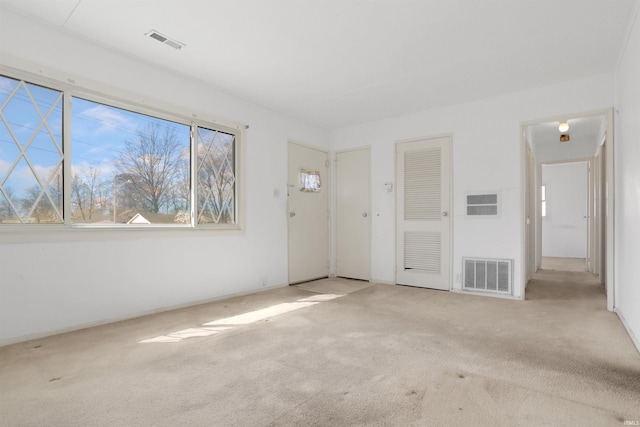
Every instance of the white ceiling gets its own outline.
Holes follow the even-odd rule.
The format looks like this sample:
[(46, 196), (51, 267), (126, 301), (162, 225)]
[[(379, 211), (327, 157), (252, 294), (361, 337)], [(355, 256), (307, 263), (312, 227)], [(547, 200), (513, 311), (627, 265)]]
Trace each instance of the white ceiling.
[[(536, 159), (541, 162), (560, 161), (565, 161), (569, 159), (581, 159), (595, 156), (599, 146), (602, 142), (602, 136), (606, 128), (607, 119), (605, 115), (594, 115), (585, 117), (558, 118), (559, 121), (551, 121), (528, 126), (525, 130), (528, 140), (536, 154)], [(566, 121), (569, 125), (569, 130), (563, 133), (570, 135), (570, 142), (560, 142), (561, 133), (558, 128), (560, 121)]]
[[(600, 134), (600, 128), (604, 125), (605, 117), (601, 115), (587, 117), (573, 118), (566, 120), (569, 125), (569, 130), (563, 133), (570, 134), (570, 139), (573, 144), (583, 143), (593, 145), (595, 155), (595, 149), (601, 141), (597, 139)], [(531, 143), (537, 146), (546, 145), (558, 145), (563, 144), (559, 141), (560, 133), (558, 127), (560, 121), (553, 121), (530, 126), (530, 135)]]
[[(217, 88), (288, 115), (328, 128), (384, 118), (582, 78), (615, 70), (635, 0), (255, 0), (0, 0), (0, 7), (57, 27), (61, 30), (208, 83)], [(153, 29), (186, 45), (179, 52), (144, 35)]]

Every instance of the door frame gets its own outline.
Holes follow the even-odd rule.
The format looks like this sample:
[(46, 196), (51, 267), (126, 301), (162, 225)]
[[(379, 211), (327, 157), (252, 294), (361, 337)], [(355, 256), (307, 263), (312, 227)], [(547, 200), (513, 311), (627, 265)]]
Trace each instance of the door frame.
[(397, 190), (397, 183), (396, 181), (398, 172), (397, 168), (398, 158), (398, 144), (406, 143), (444, 138), (448, 138), (449, 150), (449, 203), (448, 210), (450, 218), (449, 223), (449, 267), (448, 272), (449, 292), (453, 291), (454, 264), (453, 260), (454, 247), (453, 243), (454, 239), (454, 230), (453, 191), (454, 186), (453, 173), (453, 133), (443, 133), (422, 137), (417, 137), (399, 140), (396, 140), (393, 145), (394, 155), (393, 182), (394, 182), (394, 210), (393, 214), (394, 224), (394, 269), (393, 284), (398, 286), (397, 279), (397, 263), (398, 249), (397, 245), (398, 225), (398, 212), (397, 205), (398, 201)]
[[(586, 210), (587, 222), (586, 226), (585, 257), (585, 271), (592, 272), (592, 265), (593, 237), (592, 232), (593, 212), (592, 205), (593, 181), (591, 180), (593, 159), (591, 156), (587, 158), (578, 158), (565, 160), (551, 161), (536, 163), (536, 171), (537, 177), (536, 181), (542, 186), (542, 167), (545, 165), (553, 165), (585, 162), (587, 170), (586, 185), (586, 194), (587, 202)], [(536, 216), (536, 239), (538, 243), (537, 248), (536, 259), (539, 260), (539, 265), (541, 265), (542, 255), (542, 230), (543, 224), (541, 212), (541, 204), (536, 198), (535, 202)]]
[[(567, 120), (586, 117), (604, 116), (606, 121), (606, 127), (604, 143), (605, 149), (605, 184), (602, 190), (606, 195), (603, 201), (606, 214), (604, 218), (605, 223), (606, 249), (605, 247), (606, 269), (605, 287), (607, 298), (607, 311), (615, 311), (615, 276), (614, 272), (615, 258), (614, 242), (615, 236), (615, 175), (613, 121), (613, 108), (603, 109), (580, 113), (564, 115), (558, 115), (541, 119), (521, 122), (520, 130), (521, 190), (520, 194), (521, 218), (521, 237), (522, 241), (520, 257), (524, 265), (521, 269), (520, 284), (522, 299), (525, 299), (525, 293), (527, 281), (526, 273), (528, 260), (526, 258), (526, 200), (528, 193), (526, 176), (528, 165), (526, 151), (527, 140), (526, 135), (526, 127), (552, 121)], [(536, 196), (536, 212), (539, 212), (539, 200)], [(540, 177), (536, 170), (536, 183)]]
[(343, 153), (362, 150), (368, 150), (369, 174), (368, 210), (369, 214), (369, 245), (368, 249), (369, 267), (369, 282), (372, 281), (372, 237), (373, 226), (372, 203), (373, 195), (372, 174), (372, 149), (371, 145), (366, 145), (340, 150), (333, 152), (333, 162), (331, 170), (333, 187), (332, 188), (333, 197), (332, 198), (332, 206), (331, 213), (332, 217), (331, 238), (331, 260), (332, 264), (331, 273), (331, 277), (336, 277), (338, 272), (337, 263), (337, 210), (338, 206), (337, 197), (338, 175), (337, 169), (338, 165), (338, 154)]

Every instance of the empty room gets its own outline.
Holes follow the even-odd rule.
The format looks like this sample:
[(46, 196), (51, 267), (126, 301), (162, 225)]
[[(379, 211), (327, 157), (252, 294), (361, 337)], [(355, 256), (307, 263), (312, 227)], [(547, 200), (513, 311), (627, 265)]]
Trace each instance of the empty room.
[(491, 1), (399, 0), (194, 0), (0, 0), (0, 426), (441, 426), (640, 425), (640, 284), (636, 268), (640, 251), (640, 0)]

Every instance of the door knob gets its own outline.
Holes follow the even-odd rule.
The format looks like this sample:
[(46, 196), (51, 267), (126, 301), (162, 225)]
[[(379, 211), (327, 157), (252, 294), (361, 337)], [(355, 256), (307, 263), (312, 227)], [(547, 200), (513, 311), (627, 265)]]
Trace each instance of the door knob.
[(296, 213), (294, 211), (290, 211), (292, 212), (289, 212), (289, 216), (292, 218), (296, 216)]
[(368, 215), (366, 212), (362, 214), (362, 217), (366, 218)]
[(443, 218), (444, 217), (448, 216), (448, 212), (443, 211), (442, 214)]

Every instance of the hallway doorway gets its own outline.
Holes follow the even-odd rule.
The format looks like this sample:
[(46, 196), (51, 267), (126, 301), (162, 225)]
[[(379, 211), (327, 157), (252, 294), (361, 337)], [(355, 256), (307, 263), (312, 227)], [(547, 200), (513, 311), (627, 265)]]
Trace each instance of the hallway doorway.
[[(524, 241), (522, 252), (523, 265), (523, 295), (538, 270), (581, 271), (591, 274), (599, 284), (603, 285), (607, 298), (607, 310), (614, 311), (613, 282), (613, 238), (614, 234), (613, 213), (613, 138), (612, 113), (610, 109), (532, 121), (522, 123), (523, 206), (524, 210), (522, 230)], [(543, 169), (547, 165), (553, 165), (548, 170), (562, 164), (574, 164), (581, 179), (580, 188), (586, 188), (586, 202), (581, 191), (579, 195), (570, 190), (558, 199), (558, 189), (568, 184), (571, 179), (567, 176), (557, 178), (552, 185), (545, 181)], [(568, 212), (573, 205), (572, 219), (562, 218), (564, 204)]]

